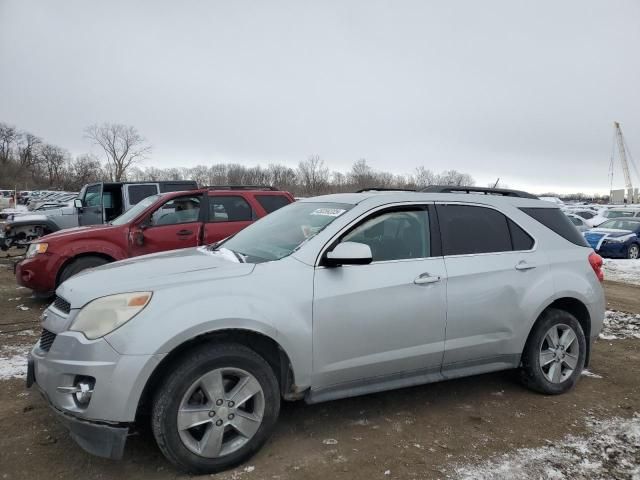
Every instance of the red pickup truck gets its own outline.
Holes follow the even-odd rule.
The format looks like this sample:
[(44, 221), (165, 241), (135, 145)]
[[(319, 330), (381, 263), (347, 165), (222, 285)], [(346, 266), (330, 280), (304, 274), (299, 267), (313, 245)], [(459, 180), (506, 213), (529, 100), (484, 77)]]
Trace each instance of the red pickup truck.
[(126, 258), (168, 250), (199, 246), (216, 242), (234, 234), (256, 220), (295, 200), (290, 193), (268, 187), (263, 189), (252, 187), (217, 187), (188, 191), (164, 193), (147, 197), (108, 224), (65, 229), (45, 236), (30, 244), (25, 259), (16, 265), (16, 278), (18, 284), (33, 290), (37, 296), (50, 296), (60, 283), (83, 270)]

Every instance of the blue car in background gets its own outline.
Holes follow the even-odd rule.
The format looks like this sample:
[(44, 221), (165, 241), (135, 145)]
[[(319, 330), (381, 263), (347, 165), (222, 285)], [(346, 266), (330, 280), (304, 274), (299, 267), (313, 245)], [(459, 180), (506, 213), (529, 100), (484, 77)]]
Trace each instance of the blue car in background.
[(583, 233), (585, 239), (594, 250), (603, 257), (637, 259), (640, 257), (640, 218), (618, 218), (609, 220), (595, 228)]

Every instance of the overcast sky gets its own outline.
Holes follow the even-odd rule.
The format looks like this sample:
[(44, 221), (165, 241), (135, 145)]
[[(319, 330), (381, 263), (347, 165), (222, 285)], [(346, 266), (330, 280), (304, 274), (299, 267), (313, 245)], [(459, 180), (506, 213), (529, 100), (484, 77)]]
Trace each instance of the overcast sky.
[[(539, 191), (607, 191), (613, 120), (620, 121), (632, 152), (640, 164), (640, 2), (636, 0), (504, 1), (354, 1), (102, 1), (0, 0), (0, 120), (30, 131), (77, 154), (93, 149), (82, 133), (87, 124), (106, 121), (134, 125), (153, 145), (153, 155), (145, 164), (163, 167), (232, 162), (251, 164), (277, 162), (292, 165), (312, 154), (319, 154), (332, 169), (347, 171), (355, 159), (364, 158), (375, 168), (407, 174), (420, 164), (433, 170), (456, 169), (472, 174), (480, 186), (499, 177), (511, 187)], [(624, 185), (620, 168), (616, 170), (614, 186)]]

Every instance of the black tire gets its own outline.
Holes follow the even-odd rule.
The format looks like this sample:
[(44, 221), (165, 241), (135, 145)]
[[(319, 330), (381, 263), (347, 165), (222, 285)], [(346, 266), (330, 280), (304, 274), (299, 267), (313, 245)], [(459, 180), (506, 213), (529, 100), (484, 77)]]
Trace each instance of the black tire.
[(74, 260), (64, 267), (58, 278), (58, 285), (62, 284), (64, 281), (86, 269), (103, 265), (110, 262), (107, 259), (95, 256), (84, 256), (86, 257), (81, 257)]
[[(172, 370), (155, 391), (152, 408), (152, 429), (158, 446), (167, 459), (183, 472), (194, 474), (209, 474), (228, 469), (245, 461), (257, 452), (272, 434), (279, 414), (280, 406), (279, 384), (271, 367), (262, 357), (248, 347), (238, 344), (228, 343), (226, 344), (203, 344), (184, 355), (176, 364), (172, 365)], [(178, 431), (177, 412), (183, 397), (192, 384), (203, 375), (218, 368), (238, 368), (250, 373), (259, 383), (263, 391), (265, 404), (262, 423), (254, 435), (240, 448), (226, 455), (214, 458), (207, 458), (194, 453), (185, 446)]]
[[(581, 374), (585, 362), (587, 345), (583, 330), (577, 319), (571, 314), (563, 310), (555, 309), (547, 309), (533, 327), (526, 344), (522, 357), (521, 374), (521, 379), (524, 385), (533, 390), (545, 394), (555, 395), (565, 393), (575, 386)], [(579, 349), (577, 365), (570, 376), (560, 383), (553, 383), (547, 379), (540, 364), (540, 353), (546, 334), (554, 325), (565, 325), (573, 329)]]
[(640, 247), (638, 244), (634, 243), (628, 247), (627, 254), (627, 259), (636, 259), (640, 258), (639, 253), (640, 255)]

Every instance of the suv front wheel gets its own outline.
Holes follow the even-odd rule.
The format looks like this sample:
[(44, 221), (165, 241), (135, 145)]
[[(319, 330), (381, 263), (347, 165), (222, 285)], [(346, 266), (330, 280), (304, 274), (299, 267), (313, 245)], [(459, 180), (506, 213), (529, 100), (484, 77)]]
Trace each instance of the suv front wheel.
[(525, 385), (534, 390), (546, 394), (561, 394), (573, 388), (581, 374), (585, 362), (586, 352), (586, 340), (582, 327), (576, 318), (566, 311), (555, 309), (548, 309), (533, 328), (524, 350), (522, 360), (522, 379)]
[(199, 474), (219, 472), (245, 461), (261, 447), (271, 434), (279, 414), (280, 400), (278, 382), (269, 364), (254, 351), (240, 344), (204, 344), (184, 357), (156, 391), (152, 414), (152, 428), (159, 447), (163, 453), (174, 465), (186, 472)]

